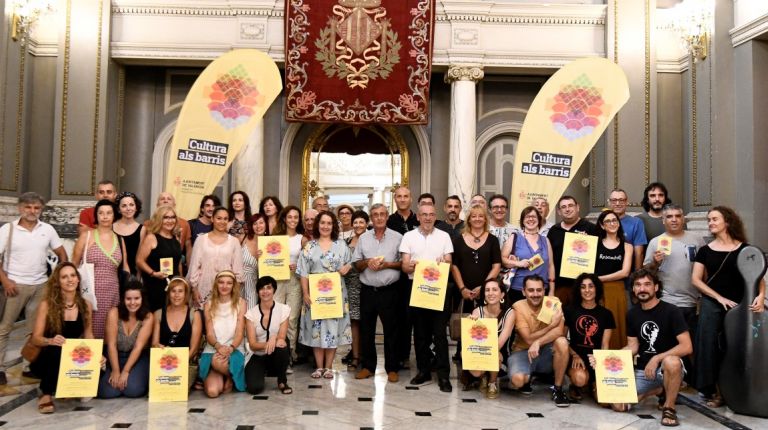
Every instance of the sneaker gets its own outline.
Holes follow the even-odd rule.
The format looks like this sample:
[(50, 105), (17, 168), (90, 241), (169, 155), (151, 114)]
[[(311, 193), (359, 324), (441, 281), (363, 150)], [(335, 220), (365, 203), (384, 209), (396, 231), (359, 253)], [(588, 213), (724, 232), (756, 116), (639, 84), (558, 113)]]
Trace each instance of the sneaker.
[(488, 384), (486, 394), (486, 398), (491, 399), (496, 399), (498, 396), (499, 391), (496, 383), (494, 382)]
[(567, 407), (570, 405), (570, 401), (562, 389), (553, 389), (552, 396), (554, 402), (557, 407)]
[(294, 372), (292, 368), (292, 366), (288, 366), (286, 370), (286, 374), (289, 375), (293, 374)]
[(533, 394), (533, 390), (531, 385), (529, 381), (528, 383), (525, 383), (522, 387), (518, 389), (518, 392), (524, 395), (529, 396)]
[(7, 383), (8, 383), (6, 374), (4, 371), (0, 371), (0, 385), (7, 385)]

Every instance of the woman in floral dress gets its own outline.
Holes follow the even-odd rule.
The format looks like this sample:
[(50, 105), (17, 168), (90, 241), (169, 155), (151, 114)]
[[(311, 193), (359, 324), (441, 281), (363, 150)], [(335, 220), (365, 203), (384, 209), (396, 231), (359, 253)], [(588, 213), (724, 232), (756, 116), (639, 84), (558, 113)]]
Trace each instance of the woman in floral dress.
[[(352, 341), (350, 319), (348, 309), (347, 292), (343, 277), (351, 268), (351, 254), (348, 247), (344, 241), (339, 239), (339, 229), (337, 220), (334, 214), (328, 211), (323, 211), (317, 217), (314, 227), (314, 238), (304, 248), (300, 254), (296, 273), (300, 276), (305, 309), (301, 319), (300, 328), (299, 342), (313, 348), (317, 369), (310, 375), (314, 378), (332, 379), (334, 376), (332, 367), (337, 347), (341, 345), (349, 345)], [(319, 273), (330, 273), (337, 272), (342, 276), (341, 282), (343, 301), (343, 317), (334, 319), (312, 320), (310, 307), (311, 301), (309, 290), (309, 275)]]

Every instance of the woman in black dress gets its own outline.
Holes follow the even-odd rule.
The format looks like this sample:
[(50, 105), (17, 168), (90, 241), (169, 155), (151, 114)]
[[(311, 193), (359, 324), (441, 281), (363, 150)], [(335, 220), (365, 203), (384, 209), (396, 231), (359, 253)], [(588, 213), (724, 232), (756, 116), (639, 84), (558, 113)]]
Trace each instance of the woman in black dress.
[(142, 273), (144, 285), (147, 292), (150, 311), (154, 312), (164, 306), (166, 297), (167, 278), (177, 275), (181, 275), (181, 262), (182, 252), (181, 245), (176, 236), (177, 228), (177, 216), (175, 210), (169, 206), (160, 206), (153, 215), (150, 222), (149, 231), (140, 248), (137, 257), (137, 264)]
[(140, 244), (147, 233), (143, 226), (135, 220), (142, 212), (142, 202), (134, 193), (126, 191), (118, 194), (115, 200), (115, 204), (117, 208), (114, 219), (113, 230), (122, 240), (125, 244), (126, 253), (125, 258), (127, 261), (129, 269), (131, 275), (138, 275), (136, 263), (136, 259)]
[(482, 287), (487, 279), (494, 279), (498, 276), (501, 266), (501, 254), (498, 239), (489, 233), (487, 211), (479, 206), (474, 206), (469, 210), (468, 218), (461, 236), (457, 237), (453, 242), (454, 251), (451, 273), (464, 301), (464, 307), (463, 312), (470, 312), (476, 307)]

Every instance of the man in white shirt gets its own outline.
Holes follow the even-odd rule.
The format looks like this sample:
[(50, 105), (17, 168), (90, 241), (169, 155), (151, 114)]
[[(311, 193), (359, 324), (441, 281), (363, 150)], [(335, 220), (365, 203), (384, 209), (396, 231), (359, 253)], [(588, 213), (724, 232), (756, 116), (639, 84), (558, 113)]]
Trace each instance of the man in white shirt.
[[(434, 343), (434, 348), (439, 387), (442, 392), (452, 392), (452, 387), (448, 378), (450, 373), (446, 328), (449, 315), (444, 305), (443, 311), (438, 311), (414, 307), (410, 307), (414, 329), (415, 345), (418, 373), (409, 383), (419, 385), (431, 380), (431, 358), (430, 345)], [(406, 233), (403, 237), (399, 250), (401, 254), (402, 269), (412, 281), (417, 260), (429, 260), (450, 263), (453, 250), (452, 242), (448, 233), (434, 228), (436, 217), (435, 205), (423, 204), (418, 207), (418, 215), (419, 227)]]
[(21, 195), (18, 200), (19, 219), (0, 227), (0, 252), (4, 258), (0, 269), (0, 280), (7, 300), (0, 321), (0, 385), (7, 385), (6, 369), (4, 365), (7, 343), (14, 324), (24, 308), (27, 324), (27, 331), (31, 332), (34, 322), (34, 315), (44, 292), (44, 287), (47, 280), (47, 258), (49, 248), (57, 255), (59, 262), (69, 261), (61, 240), (52, 226), (39, 220), (45, 203), (40, 194), (28, 192)]

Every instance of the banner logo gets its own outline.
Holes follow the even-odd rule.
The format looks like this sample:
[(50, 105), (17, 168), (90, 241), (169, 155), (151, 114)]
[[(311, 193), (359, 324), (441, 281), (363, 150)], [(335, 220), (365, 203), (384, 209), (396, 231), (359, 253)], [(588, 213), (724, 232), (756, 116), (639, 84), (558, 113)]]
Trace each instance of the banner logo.
[(550, 118), (555, 130), (570, 141), (591, 134), (600, 123), (599, 117), (604, 115), (603, 105), (604, 101), (599, 90), (595, 88), (586, 74), (582, 74), (570, 84), (562, 87), (556, 96), (550, 101), (549, 109), (555, 113)]

